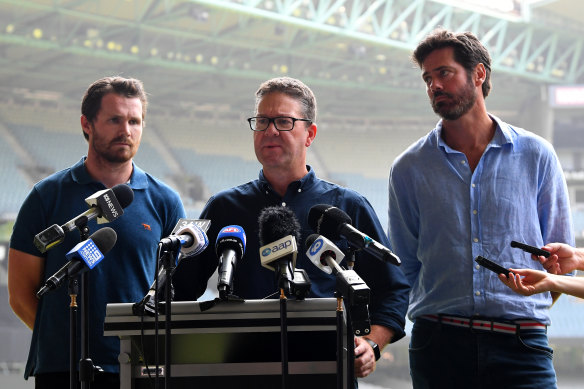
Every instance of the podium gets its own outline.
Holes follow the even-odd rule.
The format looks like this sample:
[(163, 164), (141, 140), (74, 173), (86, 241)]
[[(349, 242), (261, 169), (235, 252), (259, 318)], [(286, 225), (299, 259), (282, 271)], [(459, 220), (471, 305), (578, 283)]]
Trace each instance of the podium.
[[(279, 388), (281, 384), (280, 317), (280, 304), (278, 300), (248, 300), (244, 302), (223, 301), (209, 307), (209, 302), (173, 302), (171, 309), (171, 385), (172, 389), (191, 388)], [(292, 388), (337, 389), (337, 301), (334, 297), (321, 299), (287, 300), (288, 371), (289, 383)], [(131, 303), (118, 304), (108, 304), (104, 327), (104, 335), (120, 337), (120, 377), (122, 389), (152, 388), (156, 370), (154, 318), (147, 316), (141, 317), (133, 315)], [(164, 316), (160, 315), (158, 324), (159, 328), (158, 367), (161, 388), (164, 381)], [(343, 387), (347, 387), (346, 327), (343, 323), (343, 370), (344, 374)]]

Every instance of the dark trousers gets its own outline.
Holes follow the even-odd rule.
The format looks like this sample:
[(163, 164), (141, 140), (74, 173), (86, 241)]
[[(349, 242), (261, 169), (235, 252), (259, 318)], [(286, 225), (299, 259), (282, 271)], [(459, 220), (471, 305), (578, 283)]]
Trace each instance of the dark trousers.
[[(69, 372), (57, 372), (53, 373), (44, 373), (35, 375), (35, 389), (65, 389), (70, 388), (70, 377)], [(119, 374), (115, 373), (99, 373), (94, 376), (94, 381), (90, 383), (89, 387), (92, 389), (115, 389), (120, 387), (120, 381)], [(81, 388), (81, 384), (78, 380), (77, 384), (77, 388)]]
[(522, 331), (518, 334), (505, 334), (496, 332), (478, 331), (438, 323), (417, 318), (413, 327), (410, 344), (410, 369), (414, 389), (480, 389), (503, 388), (510, 389), (557, 388), (556, 377), (552, 361), (553, 352), (549, 345), (545, 331)]

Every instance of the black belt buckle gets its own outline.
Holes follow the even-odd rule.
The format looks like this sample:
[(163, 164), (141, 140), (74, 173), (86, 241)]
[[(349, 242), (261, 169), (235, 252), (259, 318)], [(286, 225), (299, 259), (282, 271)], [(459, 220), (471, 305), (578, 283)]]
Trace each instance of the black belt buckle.
[(438, 315), (437, 313), (438, 321), (438, 328), (440, 328), (441, 329), (444, 323), (443, 320), (443, 315), (439, 313)]
[(470, 316), (472, 317), (470, 317), (468, 318), (469, 322), (469, 326), (470, 330), (472, 333), (476, 333), (476, 331), (474, 325), (474, 320), (479, 318)]
[(519, 322), (515, 321), (514, 323), (516, 328), (515, 330), (515, 334), (518, 335), (520, 334), (521, 328), (521, 324)]

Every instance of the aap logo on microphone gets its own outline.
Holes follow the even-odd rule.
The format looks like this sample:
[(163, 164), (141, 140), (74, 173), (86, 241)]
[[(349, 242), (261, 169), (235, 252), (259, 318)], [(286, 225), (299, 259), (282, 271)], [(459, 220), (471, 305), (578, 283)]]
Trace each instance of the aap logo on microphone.
[(285, 250), (294, 248), (296, 251), (295, 244), (295, 238), (291, 236), (287, 236), (271, 244), (275, 244), (271, 247), (266, 247), (262, 249), (261, 254), (264, 257), (268, 256), (272, 253), (275, 253), (281, 250)]
[(313, 242), (314, 243), (310, 246), (309, 253), (311, 255), (316, 255), (322, 247), (324, 244), (324, 242), (322, 238), (318, 238), (317, 240)]

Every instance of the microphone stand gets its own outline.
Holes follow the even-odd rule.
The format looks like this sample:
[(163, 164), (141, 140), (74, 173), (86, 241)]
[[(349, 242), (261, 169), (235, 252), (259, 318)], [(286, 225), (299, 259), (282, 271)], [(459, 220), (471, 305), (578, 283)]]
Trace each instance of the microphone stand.
[[(355, 388), (354, 375), (354, 361), (355, 357), (354, 348), (355, 345), (354, 340), (352, 318), (352, 310), (351, 308), (354, 304), (352, 294), (348, 291), (345, 292), (348, 295), (344, 296), (344, 287), (347, 281), (344, 277), (344, 272), (340, 266), (329, 255), (325, 259), (328, 265), (333, 271), (337, 280), (335, 292), (335, 297), (337, 297), (337, 368), (337, 386), (342, 389), (342, 377), (339, 381), (339, 376), (342, 376), (343, 367), (342, 364), (342, 322), (343, 318), (342, 314), (343, 310), (342, 306), (344, 298), (345, 305), (349, 302), (349, 307), (345, 309), (347, 326), (346, 340), (347, 348), (347, 387), (351, 389)], [(350, 250), (347, 255), (347, 260), (348, 266), (352, 269), (354, 264), (354, 251)], [(353, 272), (353, 270), (348, 270), (349, 272)]]
[(347, 344), (347, 387), (353, 389), (354, 387), (354, 362), (355, 358), (354, 345), (354, 341), (353, 328), (350, 309), (346, 309), (345, 311), (347, 314), (347, 336), (346, 340)]
[(69, 365), (70, 373), (70, 389), (77, 389), (77, 371), (75, 363), (77, 355), (76, 345), (77, 329), (77, 296), (79, 292), (79, 277), (71, 277), (69, 280), (68, 288), (70, 297), (69, 313), (70, 311), (70, 339), (69, 343), (70, 347), (70, 367)]
[(171, 385), (171, 335), (171, 303), (172, 299), (171, 292), (171, 279), (174, 268), (174, 264), (172, 258), (172, 251), (165, 254), (165, 260), (162, 262), (166, 264), (166, 279), (167, 281), (165, 285), (165, 357), (165, 389), (170, 389)]
[(335, 296), (337, 299), (336, 317), (337, 339), (337, 389), (343, 389), (343, 301), (342, 294), (335, 290)]
[[(354, 348), (353, 325), (352, 324), (351, 309), (347, 309), (347, 356), (348, 360), (347, 369), (348, 369), (347, 376), (347, 387), (353, 389), (355, 380), (354, 375), (354, 361), (355, 357)], [(347, 266), (349, 270), (353, 270), (355, 261), (355, 253), (359, 250), (354, 248), (350, 247), (347, 251), (346, 258)]]
[(287, 298), (285, 293), (284, 288), (280, 288), (280, 309), (281, 331), (281, 359), (282, 373), (282, 389), (287, 389), (288, 373), (288, 351), (287, 328)]
[[(162, 255), (162, 264), (165, 268), (166, 277), (165, 290), (165, 305), (164, 309), (165, 319), (165, 370), (164, 374), (165, 378), (165, 389), (170, 389), (171, 385), (171, 349), (171, 303), (172, 299), (171, 292), (171, 279), (174, 268), (174, 261), (173, 259), (175, 256), (173, 251), (164, 251)], [(156, 309), (157, 313), (158, 309)]]
[[(81, 354), (79, 362), (79, 379), (82, 389), (88, 389), (94, 378), (96, 372), (104, 371), (99, 367), (94, 365), (89, 355), (89, 341), (88, 337), (89, 313), (89, 297), (87, 272), (83, 272), (80, 276), (81, 288)], [(80, 233), (81, 242), (89, 239), (89, 229), (87, 225), (88, 218), (84, 216), (77, 219), (75, 223)], [(76, 344), (70, 344), (71, 350), (76, 350)], [(72, 369), (70, 375), (74, 375), (76, 369)], [(76, 383), (71, 388), (77, 388)], [(75, 343), (76, 338), (71, 342)], [(71, 318), (71, 322), (76, 321)], [(73, 385), (72, 378), (70, 384)]]
[(161, 246), (159, 246), (156, 265), (155, 278), (154, 308), (154, 338), (155, 372), (155, 389), (159, 389), (159, 378), (160, 374), (159, 363), (158, 338), (159, 332), (159, 308), (158, 281), (159, 283), (158, 274), (158, 268), (161, 257)]

